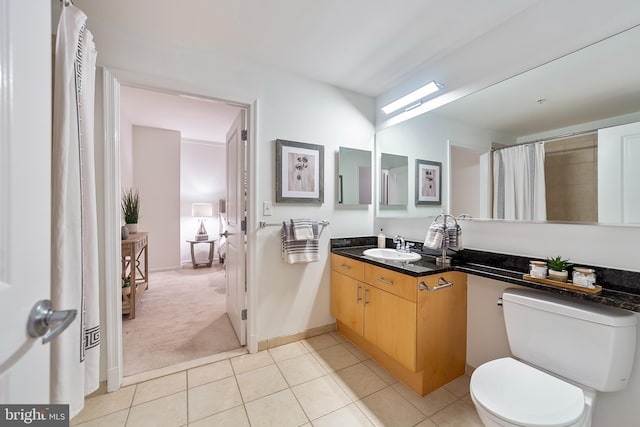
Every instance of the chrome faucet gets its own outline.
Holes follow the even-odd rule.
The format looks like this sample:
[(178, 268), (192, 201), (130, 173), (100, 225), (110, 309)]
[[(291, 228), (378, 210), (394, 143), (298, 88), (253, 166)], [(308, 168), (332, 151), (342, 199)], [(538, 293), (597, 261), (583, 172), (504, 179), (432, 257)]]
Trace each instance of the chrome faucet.
[(395, 237), (394, 235), (393, 241), (396, 245), (396, 250), (401, 251), (406, 251), (405, 242), (404, 238), (402, 236), (398, 235), (396, 235)]
[(410, 248), (414, 246), (414, 244), (410, 242), (405, 242), (404, 238), (400, 235), (396, 235), (395, 237), (394, 235), (393, 241), (396, 245), (396, 250), (402, 252), (409, 252)]

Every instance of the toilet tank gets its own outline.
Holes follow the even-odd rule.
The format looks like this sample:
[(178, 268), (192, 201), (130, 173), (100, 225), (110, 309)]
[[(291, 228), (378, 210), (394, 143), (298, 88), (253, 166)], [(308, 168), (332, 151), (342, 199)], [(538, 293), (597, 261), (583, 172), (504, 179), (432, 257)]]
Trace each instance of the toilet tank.
[(503, 292), (503, 304), (505, 323), (510, 347), (514, 356), (533, 365), (599, 391), (617, 391), (626, 387), (630, 377), (635, 354), (637, 317), (633, 312), (529, 289), (517, 289), (509, 288)]

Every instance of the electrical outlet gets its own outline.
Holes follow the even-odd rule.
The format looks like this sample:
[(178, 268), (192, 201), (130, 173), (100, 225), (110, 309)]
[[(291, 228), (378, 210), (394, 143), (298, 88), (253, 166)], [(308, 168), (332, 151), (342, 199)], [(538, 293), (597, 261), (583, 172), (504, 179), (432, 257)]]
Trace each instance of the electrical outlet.
[(263, 216), (271, 216), (272, 214), (272, 202), (270, 201), (263, 201)]

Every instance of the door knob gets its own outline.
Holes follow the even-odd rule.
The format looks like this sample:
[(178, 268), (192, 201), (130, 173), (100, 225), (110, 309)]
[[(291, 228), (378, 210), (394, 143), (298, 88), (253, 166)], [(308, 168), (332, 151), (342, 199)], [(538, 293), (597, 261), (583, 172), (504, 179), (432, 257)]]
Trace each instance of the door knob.
[[(77, 310), (73, 309), (69, 310), (53, 310), (52, 305), (50, 300), (40, 300), (35, 304), (30, 313), (27, 326), (27, 331), (31, 337), (43, 337), (43, 344), (47, 343), (62, 333), (73, 321), (77, 314)], [(55, 322), (60, 322), (57, 326), (50, 330), (50, 326)]]
[(227, 230), (225, 230), (224, 233), (220, 233), (220, 237), (223, 237), (228, 238), (229, 234)]

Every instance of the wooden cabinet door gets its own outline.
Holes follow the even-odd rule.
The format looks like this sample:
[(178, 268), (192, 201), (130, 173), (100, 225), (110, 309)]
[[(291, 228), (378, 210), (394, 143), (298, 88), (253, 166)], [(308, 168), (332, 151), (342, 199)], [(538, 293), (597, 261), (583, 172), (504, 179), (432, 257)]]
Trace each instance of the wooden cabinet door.
[(366, 290), (363, 296), (365, 300), (364, 319), (364, 337), (375, 346), (404, 366), (412, 371), (416, 371), (416, 304), (387, 292), (365, 284)]
[(364, 290), (364, 284), (352, 278), (332, 270), (331, 275), (331, 313), (335, 318), (360, 335), (363, 335), (363, 314), (364, 302), (363, 298)]
[[(464, 374), (466, 365), (467, 287), (466, 274), (458, 272), (450, 272), (443, 274), (438, 274), (418, 279), (433, 289), (439, 290), (430, 291), (425, 289), (418, 292), (418, 340), (419, 370), (425, 370), (425, 389), (433, 390)], [(447, 282), (453, 283), (452, 287), (436, 288), (441, 285), (440, 278)]]

